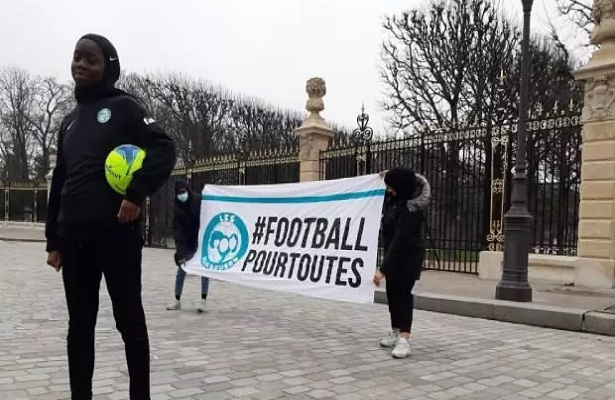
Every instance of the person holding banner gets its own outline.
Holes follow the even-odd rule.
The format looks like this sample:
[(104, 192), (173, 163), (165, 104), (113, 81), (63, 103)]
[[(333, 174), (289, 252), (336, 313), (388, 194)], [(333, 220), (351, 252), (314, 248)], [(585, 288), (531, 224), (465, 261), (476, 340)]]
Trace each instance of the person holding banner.
[[(389, 336), (380, 342), (381, 347), (393, 348), (391, 355), (395, 358), (407, 358), (410, 353), (409, 337), (411, 329), (413, 312), (413, 299), (412, 290), (416, 282), (420, 277), (425, 252), (422, 236), (424, 217), (422, 209), (429, 203), (429, 187), (426, 180), (421, 182), (422, 188), (416, 196), (419, 185), (417, 176), (412, 170), (405, 168), (396, 168), (382, 173), (387, 189), (387, 196), (382, 220), (381, 233), (385, 255), (380, 267), (374, 275), (373, 281), (376, 286), (380, 286), (382, 279), (386, 278), (386, 291), (391, 321), (392, 331)], [(423, 199), (418, 203), (411, 201), (419, 198)]]
[[(174, 257), (175, 262), (178, 268), (177, 271), (175, 285), (175, 301), (167, 307), (167, 310), (181, 310), (181, 297), (186, 276), (186, 273), (181, 266), (188, 260), (192, 258), (198, 247), (198, 238), (200, 223), (200, 213), (201, 201), (200, 196), (194, 193), (189, 189), (187, 181), (180, 179), (175, 184), (174, 216), (173, 218), (174, 238), (176, 246), (176, 251)], [(209, 289), (209, 278), (205, 277), (201, 277), (201, 299), (196, 311), (200, 313), (204, 312), (207, 297)]]
[[(431, 188), (429, 183), (425, 176), (415, 172), (417, 186), (413, 195), (411, 199), (406, 202), (407, 208), (412, 212), (420, 210), (424, 210), (430, 203), (431, 199)], [(380, 172), (380, 177), (384, 179), (385, 175), (389, 171), (385, 170)]]

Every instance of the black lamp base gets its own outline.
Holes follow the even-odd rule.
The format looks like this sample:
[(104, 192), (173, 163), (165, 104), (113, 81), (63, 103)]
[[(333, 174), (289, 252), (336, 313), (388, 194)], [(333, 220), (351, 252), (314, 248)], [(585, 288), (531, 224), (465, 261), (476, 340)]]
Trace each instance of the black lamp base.
[(497, 284), (496, 289), (495, 298), (499, 300), (513, 301), (518, 302), (532, 302), (532, 289), (527, 282), (507, 282), (501, 281)]

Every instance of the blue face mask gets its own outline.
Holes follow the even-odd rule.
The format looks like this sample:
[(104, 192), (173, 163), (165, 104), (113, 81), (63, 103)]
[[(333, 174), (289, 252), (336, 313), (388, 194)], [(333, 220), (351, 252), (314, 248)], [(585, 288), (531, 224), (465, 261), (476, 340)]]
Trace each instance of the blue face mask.
[(183, 203), (187, 201), (189, 196), (187, 192), (185, 192), (177, 195), (177, 199), (181, 202)]

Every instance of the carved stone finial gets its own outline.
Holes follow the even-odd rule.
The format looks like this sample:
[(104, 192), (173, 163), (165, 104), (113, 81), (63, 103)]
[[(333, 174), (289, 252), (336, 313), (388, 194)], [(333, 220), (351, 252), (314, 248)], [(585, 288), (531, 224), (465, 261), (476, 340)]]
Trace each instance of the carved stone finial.
[(591, 34), (591, 43), (597, 45), (615, 41), (615, 0), (594, 0), (592, 14), (595, 22), (595, 26)]
[(323, 119), (319, 113), (324, 110), (324, 103), (322, 98), (326, 95), (326, 82), (321, 78), (315, 77), (308, 80), (306, 84), (306, 92), (308, 95), (308, 99), (306, 103), (306, 110), (310, 113), (307, 120), (316, 121), (323, 121)]

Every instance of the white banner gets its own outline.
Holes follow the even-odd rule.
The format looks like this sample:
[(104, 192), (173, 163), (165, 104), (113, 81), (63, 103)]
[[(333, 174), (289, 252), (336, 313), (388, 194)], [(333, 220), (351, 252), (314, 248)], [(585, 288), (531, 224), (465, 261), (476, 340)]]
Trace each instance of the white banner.
[(374, 290), (372, 279), (376, 267), (379, 227), (384, 194), (384, 182), (377, 174), (353, 178), (327, 181), (257, 186), (226, 186), (206, 185), (202, 194), (201, 221), (197, 254), (184, 266), (185, 272), (258, 288), (288, 292), (327, 299), (365, 303), (373, 302)]

